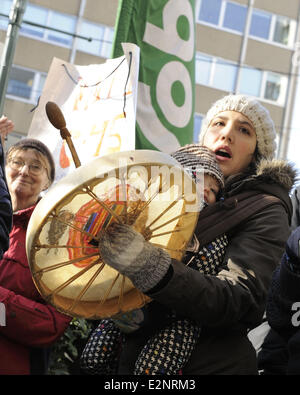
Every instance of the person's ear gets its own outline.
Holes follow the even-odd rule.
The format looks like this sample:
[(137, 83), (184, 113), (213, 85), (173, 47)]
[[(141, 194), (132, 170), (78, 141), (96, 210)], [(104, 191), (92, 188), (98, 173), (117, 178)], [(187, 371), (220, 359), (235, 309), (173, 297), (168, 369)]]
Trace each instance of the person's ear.
[(251, 163), (255, 164), (259, 161), (258, 146), (256, 145), (255, 149), (252, 155), (252, 158)]

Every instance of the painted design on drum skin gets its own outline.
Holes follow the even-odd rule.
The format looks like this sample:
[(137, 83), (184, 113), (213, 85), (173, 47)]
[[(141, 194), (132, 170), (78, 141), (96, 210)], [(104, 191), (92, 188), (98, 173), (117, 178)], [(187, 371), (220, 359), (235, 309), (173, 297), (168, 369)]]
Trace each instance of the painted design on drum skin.
[[(72, 221), (74, 217), (74, 215), (71, 211), (65, 210), (63, 210), (59, 212), (58, 217), (54, 217), (51, 222), (50, 225), (47, 237), (47, 242), (52, 246), (58, 245), (59, 243), (60, 238), (62, 237), (68, 226), (68, 222)], [(55, 254), (57, 254), (58, 249), (56, 248), (55, 250)], [(49, 251), (51, 247), (47, 249), (47, 255)]]
[[(73, 264), (78, 267), (86, 267), (94, 261), (94, 257), (88, 257), (91, 254), (98, 252), (98, 234), (101, 230), (105, 230), (108, 226), (118, 218), (122, 223), (132, 221), (132, 208), (127, 205), (127, 196), (134, 196), (135, 191), (132, 186), (126, 184), (112, 189), (100, 197), (100, 203), (98, 200), (92, 199), (83, 205), (74, 216), (73, 221), (74, 228), (70, 228), (69, 233), (69, 238), (67, 244), (77, 248), (68, 248), (69, 260), (80, 259), (87, 255), (87, 258)], [(138, 213), (134, 213), (134, 220)], [(104, 206), (100, 205), (101, 201)]]
[[(86, 267), (94, 261), (94, 257), (88, 257), (91, 254), (98, 252), (98, 249), (91, 240), (91, 235), (95, 236), (94, 242), (96, 241), (98, 232), (102, 227), (106, 228), (111, 222), (115, 220), (109, 212), (104, 210), (98, 203), (93, 200), (91, 200), (83, 205), (74, 216), (74, 225), (76, 228), (70, 228), (69, 233), (69, 238), (67, 244), (80, 248), (68, 248), (69, 258), (70, 260), (82, 258), (87, 256), (86, 259), (74, 263), (75, 266), (80, 267)], [(118, 215), (123, 211), (124, 202), (119, 202), (114, 204), (108, 200), (104, 202)], [(82, 232), (78, 230), (82, 228)]]

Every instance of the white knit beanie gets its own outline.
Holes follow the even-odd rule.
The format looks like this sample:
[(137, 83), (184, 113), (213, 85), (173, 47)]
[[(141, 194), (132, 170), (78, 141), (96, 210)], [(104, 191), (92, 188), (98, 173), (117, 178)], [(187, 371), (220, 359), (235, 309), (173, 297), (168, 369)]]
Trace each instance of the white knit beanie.
[(207, 113), (206, 117), (203, 121), (199, 137), (200, 144), (203, 144), (204, 136), (212, 120), (220, 113), (226, 111), (235, 111), (241, 113), (249, 119), (253, 125), (256, 132), (258, 152), (261, 157), (265, 159), (270, 159), (274, 158), (276, 149), (276, 133), (273, 121), (270, 116), (269, 111), (256, 100), (250, 97), (243, 95), (227, 95), (214, 103)]

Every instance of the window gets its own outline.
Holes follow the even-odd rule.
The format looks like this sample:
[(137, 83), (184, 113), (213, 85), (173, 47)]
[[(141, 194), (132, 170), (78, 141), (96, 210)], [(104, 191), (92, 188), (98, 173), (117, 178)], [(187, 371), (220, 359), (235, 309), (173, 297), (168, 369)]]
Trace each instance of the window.
[(241, 69), (240, 80), (239, 89), (240, 93), (259, 97), (260, 95), (261, 86), (262, 82), (262, 71), (252, 68), (248, 67), (244, 67)]
[[(43, 7), (28, 3), (25, 12), (20, 32), (21, 34), (67, 47), (71, 47), (73, 42), (73, 36), (76, 32), (77, 17), (72, 15), (62, 13)], [(113, 28), (93, 23), (86, 21), (82, 21), (78, 34), (87, 38), (91, 38), (91, 41), (78, 38), (77, 43), (77, 49), (95, 55), (109, 58), (111, 54), (114, 30)], [(0, 0), (1, 6), (1, 13), (9, 15), (13, 0)], [(7, 30), (8, 22), (8, 17), (0, 16), (0, 29)], [(30, 23), (38, 25), (38, 26), (31, 25)], [(62, 33), (65, 32), (70, 34)]]
[(264, 94), (264, 98), (267, 99), (274, 101), (278, 101), (280, 95), (281, 85), (281, 77), (280, 75), (268, 72), (267, 74), (265, 88)]
[(238, 32), (243, 33), (246, 21), (247, 11), (247, 7), (243, 5), (234, 2), (222, 0), (202, 0), (200, 6), (198, 14), (198, 21), (211, 24)]
[(77, 40), (76, 49), (85, 52), (90, 53), (94, 55), (105, 57), (109, 57), (111, 52), (113, 36), (113, 29), (97, 24), (92, 23), (87, 21), (82, 21), (79, 30), (79, 35), (89, 38), (93, 39), (92, 41), (88, 41), (83, 39), (78, 38)]
[(194, 129), (193, 138), (193, 142), (198, 143), (199, 139), (199, 136), (203, 119), (204, 117), (202, 115), (195, 113), (194, 116)]
[(226, 91), (233, 91), (235, 87), (235, 83), (237, 71), (237, 67), (235, 64), (221, 60), (216, 60), (215, 64), (215, 68), (213, 78), (212, 84), (215, 88), (220, 89)]
[(216, 25), (218, 24), (220, 11), (221, 10), (222, 0), (202, 0), (200, 8), (199, 17), (200, 20), (206, 22), (211, 23)]
[(36, 81), (36, 95), (35, 93), (36, 101), (37, 101), (42, 92), (47, 76), (46, 74), (39, 73), (38, 77)]
[[(47, 25), (47, 20), (48, 12), (46, 9), (28, 4), (26, 8), (25, 13), (22, 21), (26, 21), (42, 25)], [(39, 38), (43, 38), (45, 33), (45, 29), (41, 27), (32, 26), (28, 24), (22, 22), (22, 26), (20, 31), (21, 33), (35, 36)]]
[(46, 74), (28, 69), (22, 68), (21, 67), (13, 66), (10, 73), (8, 83), (7, 91), (7, 95), (9, 95), (20, 98), (33, 103), (36, 103), (42, 91), (46, 78)]
[(269, 33), (271, 24), (271, 15), (255, 10), (254, 10), (252, 14), (251, 24), (250, 29), (250, 35), (261, 38), (266, 39), (270, 38), (269, 37)]
[(250, 35), (252, 36), (284, 45), (293, 46), (296, 28), (296, 21), (290, 19), (286, 17), (281, 16), (264, 12), (254, 9), (252, 15), (250, 30)]
[[(227, 29), (231, 31), (243, 34), (246, 22), (248, 10), (248, 6), (240, 4), (234, 1), (224, 0), (198, 0), (197, 4), (199, 4), (196, 12), (197, 18), (197, 22), (213, 25), (218, 28)], [(249, 33), (252, 37), (270, 41), (273, 43), (277, 43), (291, 47), (293, 47), (294, 43), (297, 25), (297, 22), (287, 17), (274, 14), (257, 9), (253, 9), (252, 11), (250, 27)]]
[[(9, 15), (12, 3), (12, 0), (1, 0), (1, 11), (0, 11), (2, 14)], [(8, 24), (8, 17), (2, 16), (0, 16), (0, 29), (7, 30)]]
[(246, 21), (247, 13), (247, 7), (238, 4), (227, 2), (226, 7), (223, 25), (224, 27), (229, 29), (238, 31), (241, 33), (245, 32), (244, 31)]
[(100, 51), (100, 45), (104, 35), (104, 27), (85, 21), (82, 21), (82, 22), (79, 29), (79, 35), (89, 38), (98, 38), (96, 39), (91, 41), (87, 41), (79, 38), (77, 41), (77, 49), (86, 52), (94, 54), (98, 54)]
[(197, 84), (209, 86), (228, 92), (235, 92), (236, 90), (240, 93), (275, 102), (279, 105), (284, 105), (287, 88), (288, 77), (284, 75), (276, 73), (253, 68), (245, 65), (240, 68), (240, 76), (237, 89), (236, 88), (236, 82), (238, 70), (238, 65), (229, 61), (200, 53), (196, 53), (195, 70), (195, 81)]
[(284, 105), (287, 88), (287, 77), (283, 75), (271, 72), (256, 69), (244, 66), (241, 70), (240, 80), (239, 85), (239, 92), (245, 94), (268, 100), (275, 102), (280, 105)]
[(7, 94), (8, 94), (28, 99), (30, 99), (33, 82), (34, 76), (34, 72), (25, 70), (13, 67), (10, 73), (10, 75), (8, 83)]
[(212, 57), (204, 56), (205, 55), (196, 54), (196, 59), (195, 64), (196, 62), (196, 67), (195, 74), (196, 72), (195, 78), (197, 83), (207, 85), (210, 83), (210, 72), (213, 59)]
[(277, 17), (275, 27), (274, 37), (274, 41), (280, 43), (287, 45), (289, 44), (290, 24), (290, 22), (288, 18), (281, 17)]
[[(32, 36), (39, 39), (54, 42), (59, 45), (70, 47), (72, 44), (73, 36), (45, 28), (43, 26), (64, 31), (68, 33), (75, 34), (76, 24), (77, 18), (74, 16), (57, 12), (46, 8), (30, 4), (28, 4), (24, 15), (21, 30), (20, 29), (21, 34)], [(42, 26), (33, 26), (25, 22), (35, 23)]]
[[(54, 11), (50, 13), (48, 26), (56, 29), (65, 31), (74, 35), (76, 26), (76, 17), (70, 15), (58, 13)], [(67, 35), (59, 32), (48, 30), (46, 38), (51, 41), (55, 41), (62, 44), (67, 46), (71, 46), (73, 38), (71, 35)]]
[(196, 58), (195, 66), (196, 68), (195, 72), (195, 76), (196, 83), (204, 85), (208, 85), (226, 91), (233, 91), (234, 89), (237, 72), (237, 65), (231, 62), (197, 53)]

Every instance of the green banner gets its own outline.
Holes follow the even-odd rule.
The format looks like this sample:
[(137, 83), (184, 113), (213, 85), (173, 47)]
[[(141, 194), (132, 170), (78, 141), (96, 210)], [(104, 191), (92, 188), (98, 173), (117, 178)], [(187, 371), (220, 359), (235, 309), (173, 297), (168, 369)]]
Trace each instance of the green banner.
[(112, 57), (118, 57), (124, 54), (120, 43), (129, 42), (134, 43), (140, 47), (140, 61), (136, 124), (136, 149), (153, 149), (169, 153), (184, 145), (192, 142), (193, 138), (195, 91), (195, 19), (194, 14), (195, 0), (119, 0)]

